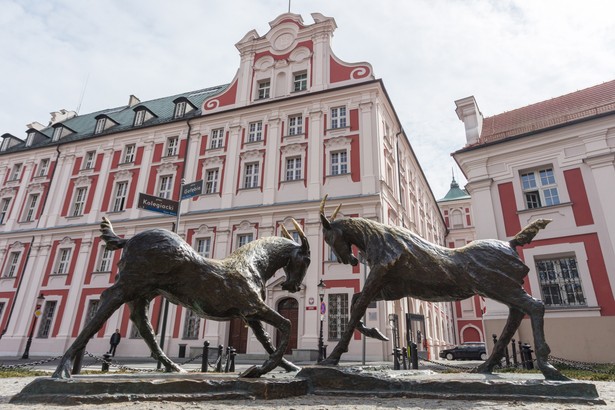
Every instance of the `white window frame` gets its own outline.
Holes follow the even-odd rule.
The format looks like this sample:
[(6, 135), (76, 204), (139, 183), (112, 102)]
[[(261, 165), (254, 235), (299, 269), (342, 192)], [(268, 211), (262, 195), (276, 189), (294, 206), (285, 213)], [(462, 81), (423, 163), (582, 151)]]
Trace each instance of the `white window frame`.
[(345, 149), (341, 150), (332, 151), (329, 153), (330, 159), (329, 163), (330, 167), (330, 176), (345, 175), (349, 173), (348, 150)]
[(36, 212), (38, 205), (38, 201), (40, 194), (38, 193), (33, 193), (28, 196), (27, 204), (25, 212), (25, 216), (23, 220), (23, 222), (29, 222), (34, 221), (34, 220), (36, 216)]
[(260, 187), (260, 162), (251, 162), (244, 165), (244, 177), (243, 182), (244, 180), (243, 187), (245, 189), (252, 189)]
[(176, 156), (178, 155), (179, 145), (179, 137), (175, 136), (176, 137), (169, 137), (167, 140), (167, 144), (165, 152), (167, 157)]
[(303, 134), (303, 116), (300, 114), (296, 115), (289, 116), (288, 121), (288, 135), (299, 135)]
[(213, 149), (222, 148), (224, 143), (224, 128), (220, 128), (211, 130), (210, 149)]
[(20, 163), (16, 164), (14, 164), (11, 172), (10, 177), (8, 181), (18, 181), (20, 178), (22, 168), (22, 164)]
[(122, 163), (132, 163), (135, 161), (136, 149), (136, 144), (127, 144), (124, 148), (123, 154), (122, 157)]
[(213, 168), (211, 169), (207, 169), (205, 173), (205, 184), (204, 188), (205, 194), (213, 194), (218, 192), (219, 176), (219, 168)]
[(173, 189), (173, 179), (174, 179), (172, 175), (163, 175), (159, 177), (159, 185), (158, 196), (162, 198), (169, 199), (172, 197)]
[(58, 250), (56, 263), (53, 272), (54, 275), (67, 275), (70, 267), (71, 258), (72, 252), (72, 248), (64, 247), (58, 248)]
[(346, 128), (347, 126), (347, 110), (345, 106), (340, 106), (338, 107), (334, 107), (330, 109), (331, 115), (331, 129)]
[(9, 198), (3, 198), (1, 202), (0, 203), (0, 225), (4, 224), (5, 222), (5, 218), (7, 217), (10, 205), (12, 198), (8, 197)]
[(294, 74), (293, 79), (293, 92), (298, 92), (307, 90), (307, 83), (308, 79), (307, 76), (307, 72), (299, 72)]
[(553, 166), (547, 165), (541, 167), (520, 171), (520, 183), (523, 194), (523, 199), (526, 209), (532, 209), (557, 205), (561, 202), (554, 170)]
[(140, 109), (142, 110), (137, 110), (135, 113), (134, 119), (133, 126), (140, 126), (144, 123), (146, 111), (145, 109)]
[(195, 248), (196, 252), (202, 256), (207, 258), (211, 258), (211, 237), (203, 237), (201, 238), (196, 238), (195, 243)]
[[(587, 299), (584, 292), (579, 270), (579, 265), (575, 255), (568, 254), (555, 257), (541, 258), (535, 260), (537, 274), (543, 302), (547, 308), (553, 307), (558, 308), (587, 307)], [(545, 291), (545, 288), (550, 288), (548, 295)]]
[(335, 340), (339, 340), (348, 327), (349, 315), (349, 298), (347, 293), (329, 293), (327, 296), (328, 314), (327, 321), (328, 325), (327, 340), (333, 341)]
[(73, 198), (74, 198), (72, 207), (71, 216), (75, 217), (84, 215), (83, 214), (87, 198), (88, 187), (76, 187)]
[(112, 270), (113, 256), (113, 251), (108, 249), (107, 249), (106, 245), (101, 245), (99, 253), (99, 258), (96, 271), (99, 272), (109, 272)]
[(238, 234), (237, 235), (237, 248), (239, 248), (253, 241), (254, 237), (253, 233), (240, 233)]
[(100, 118), (96, 120), (96, 124), (95, 127), (94, 134), (98, 134), (102, 133), (105, 129), (106, 122), (107, 118)]
[(187, 106), (187, 102), (185, 101), (180, 101), (175, 104), (174, 114), (174, 118), (180, 118), (184, 116), (186, 112)]
[(293, 181), (302, 180), (302, 156), (290, 156), (285, 158), (285, 176), (286, 174), (285, 181)]
[(84, 157), (84, 160), (83, 169), (92, 169), (94, 168), (95, 156), (96, 152), (94, 151), (87, 151)]
[(255, 121), (257, 122), (253, 122), (249, 123), (248, 130), (248, 141), (249, 143), (262, 141), (263, 135), (263, 122), (261, 121)]
[(2, 276), (4, 278), (15, 278), (17, 269), (18, 268), (21, 254), (21, 251), (10, 251), (7, 261), (7, 265), (5, 270)]
[(38, 175), (39, 177), (43, 177), (47, 175), (49, 168), (50, 163), (50, 159), (48, 158), (44, 158), (43, 160), (42, 158), (39, 164), (39, 168)]
[(264, 80), (258, 81), (257, 93), (258, 97), (259, 100), (263, 99), (267, 99), (270, 98), (271, 92), (271, 83), (270, 79), (266, 79)]
[(52, 141), (58, 141), (60, 138), (62, 134), (62, 126), (55, 127), (52, 135)]
[(112, 212), (120, 212), (126, 210), (126, 205), (128, 193), (128, 189), (129, 181), (116, 181), (114, 188), (114, 197), (113, 201)]
[(200, 326), (201, 318), (192, 311), (191, 309), (185, 308), (184, 323), (184, 327), (182, 337), (183, 340), (195, 340), (199, 338)]

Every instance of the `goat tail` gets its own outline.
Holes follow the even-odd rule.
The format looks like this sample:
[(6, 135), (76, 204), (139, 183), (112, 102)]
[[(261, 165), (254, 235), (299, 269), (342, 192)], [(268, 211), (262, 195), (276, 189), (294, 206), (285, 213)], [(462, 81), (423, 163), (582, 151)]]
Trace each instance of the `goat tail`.
[(100, 231), (103, 233), (99, 236), (106, 244), (106, 248), (109, 250), (115, 250), (123, 248), (128, 240), (119, 237), (114, 233), (111, 222), (107, 218), (103, 216), (103, 219), (100, 225)]
[(540, 229), (544, 229), (552, 220), (548, 219), (537, 219), (525, 227), (520, 232), (516, 234), (514, 238), (510, 240), (510, 246), (513, 248), (524, 245), (529, 244), (532, 240), (538, 233)]

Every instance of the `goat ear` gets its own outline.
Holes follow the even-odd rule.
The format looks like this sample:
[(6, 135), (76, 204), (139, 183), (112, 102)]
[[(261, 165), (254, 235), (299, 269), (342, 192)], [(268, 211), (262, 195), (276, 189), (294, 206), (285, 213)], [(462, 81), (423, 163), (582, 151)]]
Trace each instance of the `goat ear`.
[(290, 240), (294, 240), (288, 231), (285, 227), (284, 225), (281, 225), (282, 236)]
[(299, 223), (293, 218), (294, 219), (291, 219), (294, 226), (299, 235), (301, 241), (302, 249), (302, 250), (307, 251), (309, 251), (309, 243), (306, 236), (303, 231)]

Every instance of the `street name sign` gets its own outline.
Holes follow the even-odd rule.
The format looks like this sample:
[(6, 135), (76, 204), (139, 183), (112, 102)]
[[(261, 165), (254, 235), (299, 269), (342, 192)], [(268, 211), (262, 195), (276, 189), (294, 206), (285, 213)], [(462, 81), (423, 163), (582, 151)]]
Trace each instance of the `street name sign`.
[(155, 212), (163, 213), (168, 215), (177, 216), (179, 207), (179, 202), (168, 199), (140, 193), (138, 200), (137, 207), (143, 209)]

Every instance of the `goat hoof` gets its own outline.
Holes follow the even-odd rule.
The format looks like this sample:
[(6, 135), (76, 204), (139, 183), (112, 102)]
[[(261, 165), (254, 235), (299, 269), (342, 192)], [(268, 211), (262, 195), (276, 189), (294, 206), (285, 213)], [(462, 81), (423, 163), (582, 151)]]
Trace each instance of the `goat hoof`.
[(252, 366), (246, 370), (239, 375), (239, 377), (244, 378), (257, 378), (261, 376), (261, 374), (260, 367), (256, 366)]

